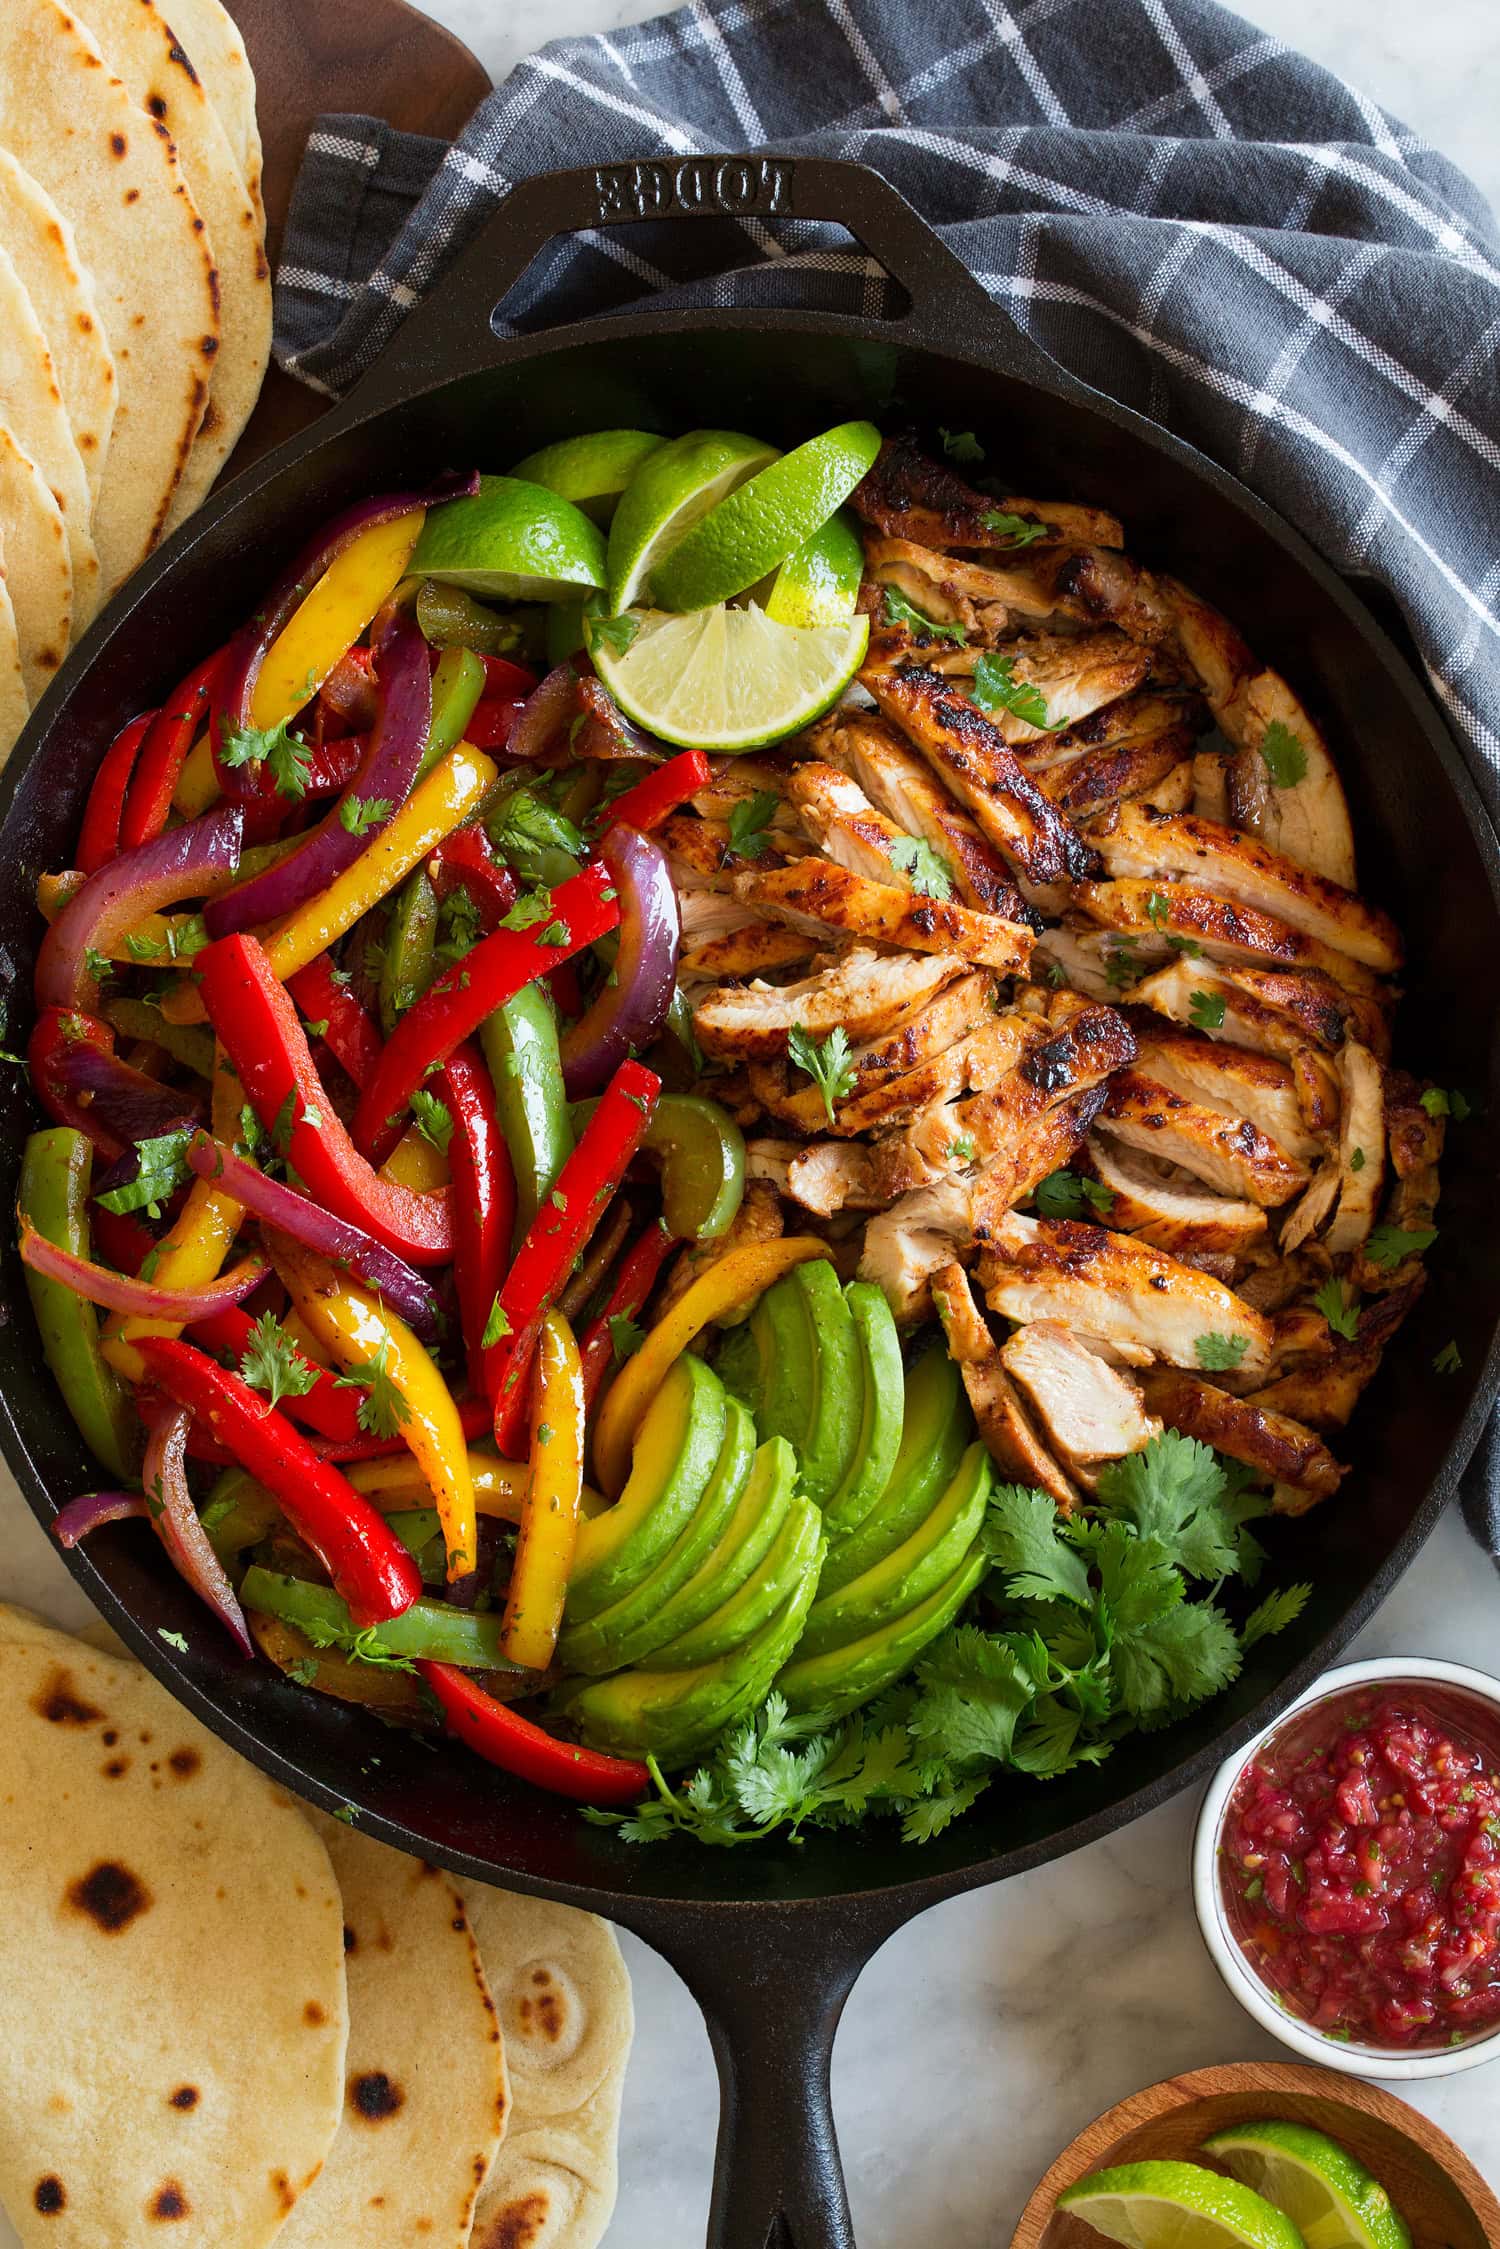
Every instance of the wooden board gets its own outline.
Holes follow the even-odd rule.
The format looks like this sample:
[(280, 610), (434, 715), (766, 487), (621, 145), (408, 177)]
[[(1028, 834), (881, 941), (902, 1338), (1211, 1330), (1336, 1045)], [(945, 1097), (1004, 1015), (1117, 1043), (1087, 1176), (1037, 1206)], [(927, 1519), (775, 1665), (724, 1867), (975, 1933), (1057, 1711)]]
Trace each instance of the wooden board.
[[(319, 113), (355, 112), (378, 116), (402, 130), (452, 139), (490, 88), (490, 78), (466, 45), (404, 0), (226, 0), (246, 42), (257, 85), (257, 109), (264, 150), (268, 247), (274, 273), (290, 196), (310, 128)], [(226, 471), (227, 477), (316, 419), (327, 404), (317, 393), (283, 375), (273, 364), (254, 414)]]
[(1117, 2105), (1090, 2125), (1060, 2156), (1030, 2199), (1012, 2240), (1011, 2249), (1098, 2249), (1100, 2235), (1080, 2218), (1055, 2210), (1058, 2194), (1093, 2170), (1152, 2158), (1205, 2162), (1201, 2143), (1212, 2134), (1248, 2120), (1283, 2119), (1310, 2125), (1341, 2142), (1380, 2180), (1411, 2229), (1415, 2249), (1493, 2249), (1500, 2240), (1500, 2203), (1457, 2145), (1425, 2116), (1379, 2087), (1330, 2070), (1296, 2064), (1249, 2063), (1202, 2070), (1164, 2081)]

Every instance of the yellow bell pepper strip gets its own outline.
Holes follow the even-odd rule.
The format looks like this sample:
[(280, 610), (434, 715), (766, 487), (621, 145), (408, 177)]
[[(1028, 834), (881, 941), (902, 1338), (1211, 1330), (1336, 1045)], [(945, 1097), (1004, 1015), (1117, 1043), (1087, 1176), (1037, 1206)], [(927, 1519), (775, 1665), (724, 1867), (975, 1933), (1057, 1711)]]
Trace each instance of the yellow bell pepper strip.
[(291, 717), (311, 699), (402, 578), (423, 526), (425, 510), (419, 509), (373, 525), (339, 553), (291, 617), (266, 654), (255, 682), (250, 704), (250, 724), (261, 730)]
[(405, 1135), (379, 1169), (380, 1177), (418, 1193), (435, 1193), (449, 1184), (451, 1175), (448, 1161), (443, 1152), (414, 1126)]
[(743, 1244), (725, 1251), (688, 1289), (650, 1331), (639, 1351), (623, 1364), (605, 1398), (594, 1433), (595, 1475), (605, 1491), (616, 1497), (627, 1480), (632, 1442), (646, 1411), (672, 1364), (708, 1324), (726, 1311), (757, 1298), (781, 1275), (803, 1262), (832, 1256), (828, 1243), (815, 1237), (789, 1237), (766, 1242)]
[(399, 1433), (421, 1470), (442, 1524), (450, 1583), (474, 1572), (477, 1553), (476, 1505), (465, 1438), (457, 1408), (433, 1360), (410, 1329), (376, 1297), (328, 1264), (278, 1241), (273, 1262), (303, 1321), (347, 1372), (370, 1376), (372, 1407), (385, 1395)]
[(196, 818), (218, 800), (221, 794), (211, 739), (205, 732), (194, 745), (184, 762), (173, 796), (173, 808), (186, 819)]
[(551, 1662), (561, 1624), (580, 1518), (584, 1445), (584, 1402), (581, 1360), (572, 1329), (560, 1311), (550, 1308), (543, 1319), (538, 1347), (530, 1431), (530, 1482), (522, 1511), (519, 1537), (500, 1637), (501, 1654), (522, 1667), (541, 1671)]
[[(532, 1472), (527, 1464), (504, 1460), (493, 1454), (470, 1449), (466, 1455), (477, 1514), (518, 1525)], [(345, 1471), (349, 1481), (385, 1511), (427, 1498), (428, 1488), (422, 1471), (411, 1454), (397, 1454), (384, 1458), (350, 1463)]]
[(118, 1034), (130, 1039), (149, 1042), (208, 1082), (213, 1078), (215, 1047), (212, 1035), (200, 1027), (174, 1025), (167, 1023), (156, 1006), (144, 1000), (122, 997), (107, 999), (103, 1009), (105, 1019)]

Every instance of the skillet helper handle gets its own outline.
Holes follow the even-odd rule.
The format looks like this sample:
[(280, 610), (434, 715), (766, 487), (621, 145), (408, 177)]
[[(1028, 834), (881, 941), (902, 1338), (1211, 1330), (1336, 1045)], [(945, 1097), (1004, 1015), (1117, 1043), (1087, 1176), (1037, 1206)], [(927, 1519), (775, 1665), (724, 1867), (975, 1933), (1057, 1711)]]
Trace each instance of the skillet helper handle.
[(881, 324), (897, 332), (907, 318), (925, 319), (971, 337), (980, 323), (1002, 359), (1035, 355), (1011, 321), (901, 194), (872, 169), (848, 160), (766, 154), (722, 154), (571, 169), (533, 176), (514, 185), (420, 310), (411, 317), (354, 394), (363, 409), (386, 391), (402, 396), (425, 373), (435, 382), (483, 368), (497, 355), (493, 313), (549, 240), (561, 234), (654, 221), (802, 219), (839, 223), (867, 249), (907, 293), (911, 305), (902, 318)]

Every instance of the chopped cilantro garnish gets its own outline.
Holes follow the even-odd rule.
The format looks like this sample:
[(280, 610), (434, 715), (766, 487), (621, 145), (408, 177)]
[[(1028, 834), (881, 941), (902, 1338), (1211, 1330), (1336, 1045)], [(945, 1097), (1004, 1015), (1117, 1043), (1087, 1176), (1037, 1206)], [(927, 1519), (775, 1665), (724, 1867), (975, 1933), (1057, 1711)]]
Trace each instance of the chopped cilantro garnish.
[(889, 846), (889, 856), (894, 867), (906, 875), (911, 889), (920, 894), (944, 900), (952, 899), (954, 887), (949, 866), (925, 839), (907, 836), (893, 841)]
[(1279, 788), (1293, 787), (1306, 776), (1308, 765), (1307, 753), (1298, 735), (1281, 721), (1273, 719), (1266, 728), (1260, 747), (1260, 754), (1272, 783)]
[(842, 1026), (837, 1027), (820, 1040), (815, 1039), (798, 1025), (789, 1033), (788, 1050), (792, 1063), (813, 1078), (820, 1090), (829, 1124), (833, 1123), (836, 1103), (853, 1089), (857, 1073), (851, 1058), (849, 1040)]
[(1016, 680), (1014, 676), (1014, 658), (988, 651), (977, 657), (970, 694), (973, 702), (987, 714), (1002, 711), (1041, 731), (1062, 731), (1069, 723), (1066, 719), (1050, 720), (1046, 702), (1040, 687), (1030, 682)]

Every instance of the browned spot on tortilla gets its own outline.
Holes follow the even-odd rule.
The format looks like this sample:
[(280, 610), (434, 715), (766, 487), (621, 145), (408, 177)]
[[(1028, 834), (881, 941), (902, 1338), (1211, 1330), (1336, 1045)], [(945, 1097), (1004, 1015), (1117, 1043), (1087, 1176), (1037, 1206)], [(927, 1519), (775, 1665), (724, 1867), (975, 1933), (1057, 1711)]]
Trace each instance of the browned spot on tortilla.
[(171, 1752), (167, 1762), (173, 1774), (184, 1780), (190, 1778), (200, 1769), (202, 1761), (201, 1755), (195, 1748), (183, 1747)]
[(185, 2219), (190, 2213), (188, 2201), (180, 2182), (170, 2178), (160, 2186), (148, 2206), (148, 2215), (161, 2223)]
[(108, 1760), (102, 1768), (103, 1776), (112, 1779), (122, 1777), (129, 1767), (129, 1759), (124, 1757), (119, 1757)]
[(193, 2109), (198, 2103), (200, 2096), (198, 2089), (191, 2084), (181, 2084), (169, 2096), (170, 2105), (179, 2110), (187, 2111)]
[(152, 1904), (151, 1895), (143, 1883), (127, 1868), (115, 1861), (101, 1861), (71, 1885), (65, 1895), (65, 1902), (75, 1910), (88, 1916), (106, 1933), (117, 1933)]
[(33, 2202), (35, 2210), (41, 2215), (57, 2215), (66, 2208), (66, 2193), (62, 2181), (54, 2174), (46, 2174), (38, 2180), (34, 2189)]
[(346, 1923), (343, 1929), (343, 1943), (345, 1954), (350, 1955), (356, 1951), (358, 1943), (356, 1932)]
[(142, 1729), (139, 1734), (139, 1740), (142, 1746), (149, 1746), (154, 1737), (152, 1731), (148, 1729)]
[(350, 2102), (357, 2114), (366, 2122), (380, 2122), (394, 2116), (404, 2104), (404, 2093), (398, 2083), (383, 2071), (366, 2071), (351, 2080), (349, 2091)]
[(296, 2194), (285, 2171), (278, 2168), (270, 2174), (270, 2184), (281, 2208), (287, 2213), (295, 2206)]
[(205, 355), (212, 355), (216, 353), (219, 347), (219, 339), (215, 334), (203, 337), (201, 347)]
[(544, 2236), (550, 2213), (550, 2199), (545, 2193), (537, 2191), (505, 2206), (490, 2218), (482, 2235), (477, 2232), (473, 2235), (472, 2249), (529, 2249)]
[(124, 200), (127, 205), (138, 201), (140, 197), (140, 190), (133, 187), (127, 190)]
[(127, 141), (125, 135), (114, 131), (110, 136), (110, 148), (116, 158), (123, 158), (127, 151)]
[[(85, 1700), (78, 1690), (72, 1672), (65, 1667), (55, 1666), (30, 1706), (50, 1724), (85, 1727), (101, 1721), (104, 1712)], [(107, 1735), (103, 1738), (108, 1743), (112, 1737)]]
[(542, 2036), (555, 2043), (564, 2033), (566, 2026), (566, 2000), (554, 1984), (549, 1971), (543, 1967), (533, 1971), (532, 1981), (539, 1995), (534, 1998), (529, 1995), (522, 1997), (518, 2010), (523, 2031), (540, 2031)]
[(455, 1932), (462, 1933), (466, 1925), (463, 1915), (458, 1915), (453, 1918), (451, 1922), (451, 1926)]
[(145, 105), (151, 115), (157, 118), (165, 118), (167, 113), (168, 105), (165, 98), (155, 93), (147, 94)]
[(327, 2021), (326, 2012), (320, 2003), (315, 2000), (311, 2000), (304, 2005), (303, 2018), (305, 2024), (310, 2027), (320, 2027)]
[(101, 1735), (101, 1741), (105, 1747), (113, 1748), (118, 1743), (119, 1737), (117, 1729), (109, 1728)]

